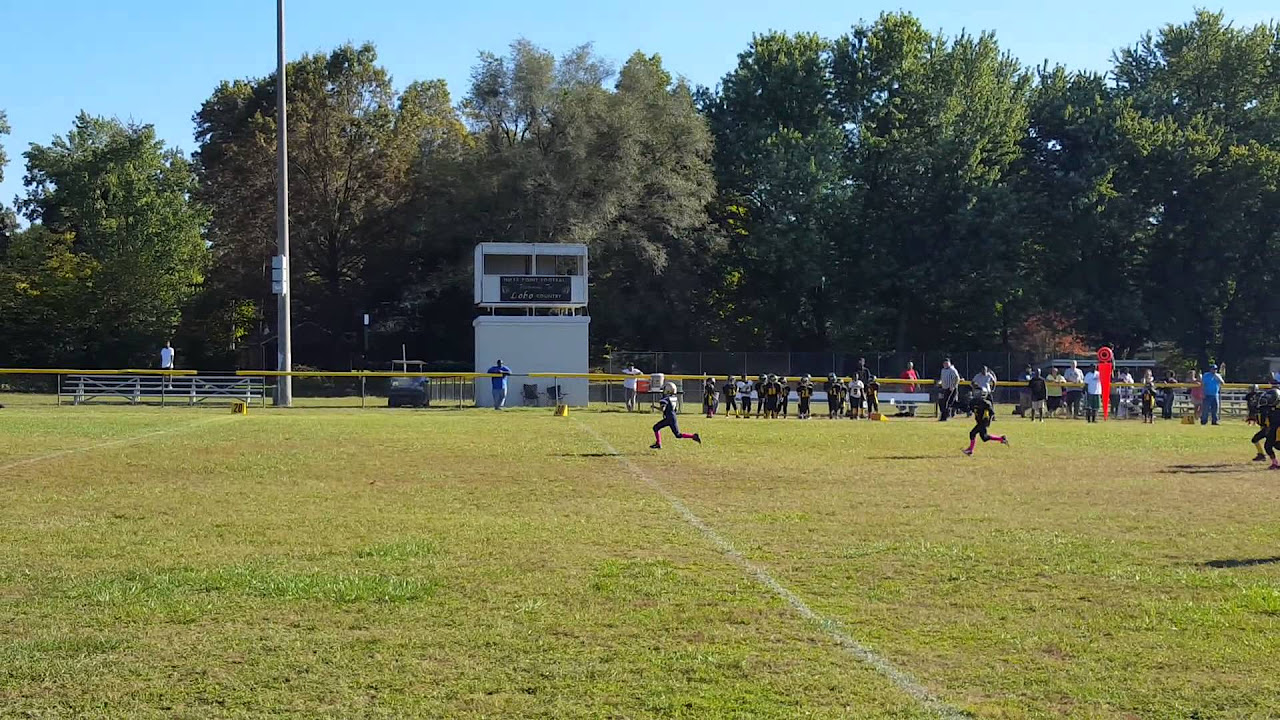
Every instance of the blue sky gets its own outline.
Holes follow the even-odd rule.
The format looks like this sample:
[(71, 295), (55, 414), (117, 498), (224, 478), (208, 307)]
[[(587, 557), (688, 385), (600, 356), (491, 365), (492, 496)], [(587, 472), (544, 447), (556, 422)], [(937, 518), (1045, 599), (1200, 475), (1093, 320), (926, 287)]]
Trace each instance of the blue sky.
[[(832, 0), (739, 0), (731, 3), (702, 0), (648, 0), (644, 2), (561, 0), (498, 0), (435, 2), (428, 0), (289, 0), (287, 21), (289, 57), (327, 49), (346, 41), (373, 41), (399, 87), (415, 79), (446, 78), (456, 101), (464, 94), (471, 67), (479, 50), (502, 52), (513, 39), (523, 36), (557, 53), (590, 40), (603, 55), (619, 63), (635, 50), (661, 54), (668, 69), (698, 84), (712, 85), (733, 66), (755, 31), (814, 31), (834, 37), (861, 19), (873, 20), (882, 10), (911, 10), (929, 27), (950, 34), (993, 29), (1003, 46), (1028, 65), (1048, 60), (1077, 68), (1107, 70), (1113, 49), (1134, 43), (1143, 32), (1190, 18), (1196, 5), (1182, 0), (1083, 0), (1054, 6), (1054, 13), (1034, 10), (1034, 3), (987, 0), (977, 3), (931, 0), (888, 5)], [(10, 156), (0, 196), (7, 205), (22, 190), (23, 152), (31, 142), (47, 143), (54, 134), (65, 133), (78, 111), (154, 124), (165, 142), (189, 151), (193, 148), (191, 116), (220, 80), (268, 74), (275, 65), (273, 0), (49, 0), (0, 0), (0, 107), (7, 111), (13, 133), (2, 140)], [(1273, 0), (1237, 0), (1208, 7), (1222, 10), (1238, 24), (1255, 24), (1280, 15)]]

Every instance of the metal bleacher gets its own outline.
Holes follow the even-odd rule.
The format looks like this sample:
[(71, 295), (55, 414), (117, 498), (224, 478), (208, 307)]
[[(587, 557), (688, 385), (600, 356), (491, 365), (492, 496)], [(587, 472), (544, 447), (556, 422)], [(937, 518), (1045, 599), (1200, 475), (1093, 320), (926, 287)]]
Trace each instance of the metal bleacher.
[(68, 397), (75, 406), (96, 400), (125, 399), (131, 404), (158, 400), (160, 404), (183, 403), (190, 405), (221, 401), (251, 403), (256, 400), (265, 400), (266, 385), (263, 377), (216, 375), (96, 375), (60, 375), (58, 387), (58, 403)]

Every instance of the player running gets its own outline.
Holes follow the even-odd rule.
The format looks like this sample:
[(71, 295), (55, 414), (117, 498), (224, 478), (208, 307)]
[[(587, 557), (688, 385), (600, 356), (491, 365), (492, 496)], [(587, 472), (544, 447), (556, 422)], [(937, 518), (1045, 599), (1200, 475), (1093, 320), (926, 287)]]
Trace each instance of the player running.
[(970, 446), (962, 452), (969, 457), (973, 455), (977, 437), (981, 437), (983, 442), (996, 441), (1007, 446), (1009, 442), (1006, 436), (989, 435), (988, 428), (994, 417), (994, 406), (988, 397), (987, 392), (979, 383), (974, 381), (971, 391), (970, 408), (974, 416), (976, 424), (970, 432)]
[(691, 439), (700, 444), (701, 440), (698, 433), (690, 434), (681, 433), (678, 423), (677, 412), (677, 401), (675, 397), (677, 390), (674, 382), (668, 382), (662, 387), (663, 396), (657, 405), (663, 413), (663, 418), (653, 426), (655, 438), (655, 443), (650, 446), (651, 449), (661, 449), (661, 429), (670, 428), (674, 436), (679, 439)]

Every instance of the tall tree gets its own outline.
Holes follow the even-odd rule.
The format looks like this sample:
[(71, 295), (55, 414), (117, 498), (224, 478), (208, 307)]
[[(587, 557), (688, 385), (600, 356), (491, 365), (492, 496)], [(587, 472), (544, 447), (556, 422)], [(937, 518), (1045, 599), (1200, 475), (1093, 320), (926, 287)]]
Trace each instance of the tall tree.
[(166, 150), (150, 125), (130, 125), (81, 113), (68, 135), (55, 137), (49, 145), (33, 144), (25, 154), (27, 196), (19, 204), (29, 220), (44, 227), (33, 233), (22, 261), (29, 267), (44, 267), (61, 279), (74, 276), (79, 284), (76, 303), (63, 308), (59, 326), (77, 331), (62, 339), (69, 344), (65, 359), (96, 366), (148, 362), (153, 352), (177, 327), (183, 308), (199, 289), (208, 258), (200, 230), (208, 217), (190, 198), (196, 178), (179, 150)]
[(852, 278), (841, 278), (835, 245), (839, 215), (846, 211), (851, 198), (842, 163), (843, 138), (832, 110), (831, 43), (813, 34), (771, 33), (755, 37), (734, 68), (722, 81), (718, 92), (702, 102), (716, 137), (715, 164), (720, 193), (718, 213), (729, 241), (731, 266), (726, 278), (721, 320), (744, 328), (738, 339), (757, 345), (789, 347), (795, 344), (826, 347), (832, 338), (833, 289)]
[[(110, 360), (90, 351), (87, 340), (96, 332), (95, 279), (100, 263), (87, 254), (73, 250), (74, 238), (71, 234), (57, 234), (39, 223), (14, 232), (5, 257), (0, 262), (0, 336), (0, 364), (22, 367), (90, 367), (112, 364)], [(132, 359), (126, 350), (124, 357)]]
[(1147, 306), (1153, 323), (1192, 356), (1236, 359), (1277, 346), (1267, 321), (1280, 309), (1267, 287), (1274, 287), (1276, 272), (1268, 261), (1280, 246), (1280, 194), (1276, 193), (1280, 140), (1280, 25), (1232, 26), (1221, 14), (1199, 11), (1190, 23), (1167, 26), (1117, 54), (1114, 69), (1119, 94), (1133, 107), (1120, 121), (1140, 174), (1136, 180), (1150, 213), (1151, 238)]
[[(443, 83), (414, 83), (397, 96), (372, 44), (343, 46), (325, 55), (307, 55), (288, 66), (292, 275), (296, 321), (296, 351), (302, 361), (342, 367), (355, 349), (359, 318), (375, 300), (377, 289), (400, 284), (403, 266), (391, 257), (398, 239), (389, 232), (396, 227), (398, 210), (410, 200), (413, 174), (423, 155), (441, 152), (464, 141), (465, 131), (452, 109)], [(222, 83), (196, 115), (201, 199), (213, 209), (208, 238), (220, 265), (219, 283), (238, 298), (254, 301), (270, 315), (269, 260), (275, 253), (275, 76), (258, 79)]]
[(985, 348), (1008, 340), (1008, 332), (1019, 322), (1024, 252), (1019, 213), (1007, 183), (1027, 124), (1026, 96), (1031, 82), (1021, 66), (1000, 48), (992, 35), (961, 35), (951, 40), (929, 33), (909, 14), (884, 14), (874, 24), (858, 26), (836, 41), (833, 66), (836, 100), (847, 132), (850, 181), (859, 198), (842, 258), (859, 260), (850, 288), (862, 292), (842, 306), (856, 313), (865, 305), (884, 309), (861, 317), (877, 320), (873, 327), (859, 326), (856, 317), (844, 316), (858, 336), (905, 349), (952, 343)]
[(1023, 141), (1023, 156), (1016, 165), (1018, 199), (1026, 208), (1024, 228), (1029, 241), (1027, 263), (1034, 281), (1027, 284), (1036, 304), (1053, 314), (1066, 328), (1098, 342), (1107, 342), (1121, 352), (1138, 349), (1154, 331), (1147, 315), (1147, 271), (1151, 230), (1150, 212), (1139, 190), (1142, 184), (1120, 121), (1128, 111), (1128, 103), (1120, 98), (1099, 74), (1070, 72), (1061, 67), (1040, 67), (1029, 104), (1029, 131)]
[(463, 106), (479, 144), (466, 158), (466, 219), (451, 222), (469, 233), (457, 243), (469, 252), (474, 241), (582, 242), (591, 246), (594, 337), (632, 344), (651, 342), (688, 344), (705, 335), (706, 305), (701, 272), (715, 259), (720, 243), (708, 224), (706, 207), (714, 192), (710, 135), (685, 82), (673, 79), (658, 57), (635, 53), (619, 71), (612, 89), (603, 85), (614, 71), (587, 46), (578, 47), (559, 59), (524, 40), (513, 43), (506, 57), (483, 53), (473, 73), (471, 90)]
[[(5, 204), (4, 198), (0, 198), (0, 261), (4, 257), (13, 233), (18, 229), (15, 212)], [(7, 135), (11, 132), (5, 111), (0, 109), (0, 137)], [(8, 162), (8, 158), (2, 142), (0, 145), (0, 182), (3, 182), (5, 169)]]

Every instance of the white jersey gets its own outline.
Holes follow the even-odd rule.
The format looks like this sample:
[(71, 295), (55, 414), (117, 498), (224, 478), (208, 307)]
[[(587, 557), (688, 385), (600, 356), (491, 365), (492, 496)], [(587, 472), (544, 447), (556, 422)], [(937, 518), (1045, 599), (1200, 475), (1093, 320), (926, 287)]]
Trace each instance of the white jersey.
[(736, 386), (737, 392), (740, 397), (750, 397), (752, 393), (752, 386), (750, 382), (744, 381), (737, 381)]
[(849, 384), (849, 394), (851, 398), (861, 398), (864, 390), (864, 384), (861, 380), (854, 378)]
[(668, 415), (675, 416), (677, 409), (677, 401), (675, 395), (668, 395), (661, 398), (659, 404), (664, 416)]

